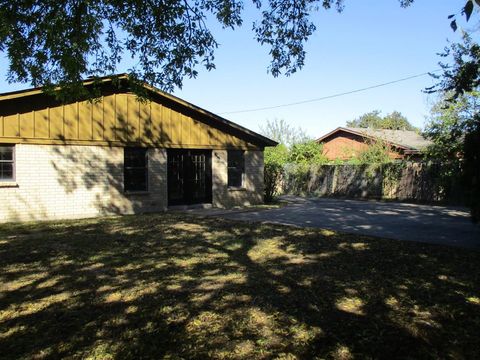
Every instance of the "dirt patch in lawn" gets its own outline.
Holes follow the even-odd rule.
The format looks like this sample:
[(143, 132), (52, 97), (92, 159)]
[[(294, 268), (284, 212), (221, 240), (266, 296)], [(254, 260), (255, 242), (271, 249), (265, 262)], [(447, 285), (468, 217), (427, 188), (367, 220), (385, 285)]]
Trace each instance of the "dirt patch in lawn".
[(239, 222), (174, 214), (159, 214), (88, 220), (0, 226), (0, 358), (59, 358), (124, 359), (153, 358), (226, 359), (315, 358), (479, 358), (478, 331), (480, 327), (480, 252), (432, 245), (377, 239), (313, 229), (301, 229), (275, 225)]

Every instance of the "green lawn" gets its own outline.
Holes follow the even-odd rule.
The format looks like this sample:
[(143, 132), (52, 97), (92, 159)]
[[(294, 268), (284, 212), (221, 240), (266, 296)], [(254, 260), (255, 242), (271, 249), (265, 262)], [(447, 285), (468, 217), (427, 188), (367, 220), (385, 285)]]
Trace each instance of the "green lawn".
[(129, 359), (152, 358), (220, 359), (373, 358), (480, 358), (480, 252), (468, 250), (334, 233), (330, 231), (238, 222), (173, 214), (159, 214), (90, 220), (13, 225), (0, 225), (0, 357), (37, 359), (48, 358)]

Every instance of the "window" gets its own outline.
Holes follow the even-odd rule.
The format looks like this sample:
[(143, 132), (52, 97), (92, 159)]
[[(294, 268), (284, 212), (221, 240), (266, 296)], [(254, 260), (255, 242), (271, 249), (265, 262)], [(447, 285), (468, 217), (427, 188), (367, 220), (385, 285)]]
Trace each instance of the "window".
[(147, 148), (132, 148), (126, 147), (124, 150), (124, 189), (126, 192), (147, 191), (148, 189), (148, 165)]
[(10, 145), (0, 145), (0, 182), (15, 181), (15, 157), (14, 146)]
[(229, 150), (228, 153), (228, 187), (242, 187), (244, 182), (244, 152), (240, 150)]

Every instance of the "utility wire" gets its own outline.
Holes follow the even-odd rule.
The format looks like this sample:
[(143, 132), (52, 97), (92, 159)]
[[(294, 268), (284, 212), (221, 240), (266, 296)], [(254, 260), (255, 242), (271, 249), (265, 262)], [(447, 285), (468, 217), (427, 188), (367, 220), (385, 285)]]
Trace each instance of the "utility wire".
[(335, 94), (322, 97), (290, 103), (283, 104), (265, 107), (256, 108), (241, 110), (218, 113), (221, 115), (241, 113), (261, 111), (266, 110), (292, 106), (315, 102), (343, 96), (351, 94), (365, 91), (389, 85), (428, 75), (437, 72), (442, 71), (442, 69), (437, 69), (431, 72), (426, 72), (391, 81), (374, 85), (367, 87), (345, 92)]

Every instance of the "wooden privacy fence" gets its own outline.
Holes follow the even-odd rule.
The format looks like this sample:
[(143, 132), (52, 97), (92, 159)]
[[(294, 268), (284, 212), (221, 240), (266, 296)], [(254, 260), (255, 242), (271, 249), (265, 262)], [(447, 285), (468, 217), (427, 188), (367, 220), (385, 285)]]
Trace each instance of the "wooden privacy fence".
[(411, 162), (397, 162), (385, 164), (351, 165), (313, 165), (307, 166), (295, 164), (287, 164), (284, 169), (284, 173), (280, 187), (282, 193), (313, 196), (331, 196), (357, 198), (390, 199), (432, 203), (433, 202), (443, 202), (453, 204), (464, 204), (464, 194), (460, 179), (461, 163)]

